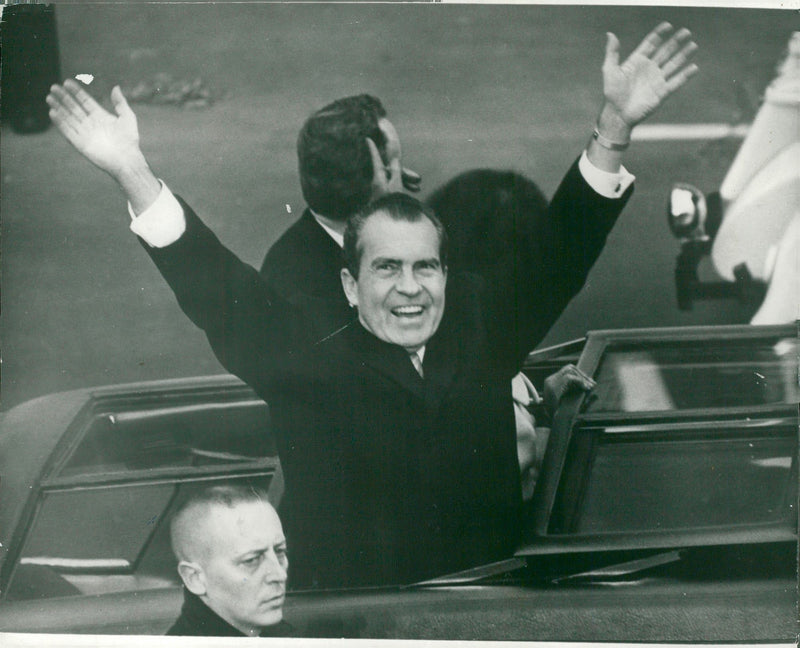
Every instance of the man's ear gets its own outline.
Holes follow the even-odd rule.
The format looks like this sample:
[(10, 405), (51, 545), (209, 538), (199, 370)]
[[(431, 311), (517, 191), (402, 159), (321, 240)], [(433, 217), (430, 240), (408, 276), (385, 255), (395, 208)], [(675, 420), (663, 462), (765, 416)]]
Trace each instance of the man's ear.
[(198, 596), (203, 596), (206, 592), (206, 588), (205, 575), (203, 569), (198, 563), (186, 561), (180, 561), (178, 564), (178, 571), (184, 584), (189, 591)]
[(342, 268), (340, 274), (342, 284), (345, 295), (351, 307), (358, 306), (358, 293), (357, 280), (355, 279), (347, 268)]

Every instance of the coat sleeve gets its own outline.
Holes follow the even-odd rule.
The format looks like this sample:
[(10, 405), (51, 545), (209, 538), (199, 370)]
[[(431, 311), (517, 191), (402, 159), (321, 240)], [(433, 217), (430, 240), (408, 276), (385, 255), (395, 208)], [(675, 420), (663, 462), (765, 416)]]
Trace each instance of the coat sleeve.
[(279, 353), (286, 353), (294, 338), (286, 333), (293, 328), (293, 309), (278, 297), (256, 270), (243, 262), (225, 247), (184, 201), (178, 197), (186, 219), (186, 230), (179, 240), (165, 248), (152, 248), (142, 244), (173, 291), (182, 310), (199, 327), (205, 332), (215, 354), (225, 368), (256, 388), (276, 362)]
[(530, 239), (521, 240), (500, 259), (493, 269), (487, 285), (487, 327), (498, 362), (504, 370), (516, 373), (527, 354), (541, 341), (572, 299), (582, 288), (592, 267), (601, 253), (608, 235), (633, 191), (632, 185), (619, 199), (610, 199), (597, 194), (582, 177), (576, 160), (562, 180), (549, 206), (546, 216), (537, 221)]

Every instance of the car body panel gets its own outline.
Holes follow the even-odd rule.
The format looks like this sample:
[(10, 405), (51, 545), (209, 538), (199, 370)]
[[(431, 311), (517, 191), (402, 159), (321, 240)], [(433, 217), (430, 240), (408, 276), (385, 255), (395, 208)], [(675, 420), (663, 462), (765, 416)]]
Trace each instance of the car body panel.
[[(797, 630), (795, 582), (790, 579), (688, 584), (644, 580), (619, 586), (590, 586), (544, 589), (500, 585), (415, 589), (382, 589), (359, 592), (334, 592), (288, 596), (283, 615), (298, 631), (299, 636), (387, 639), (510, 640), (575, 641), (585, 640), (617, 642), (636, 640), (657, 641), (787, 642), (793, 639)], [(163, 634), (180, 612), (181, 594), (179, 587), (96, 597), (74, 597), (7, 604), (0, 608), (0, 632), (21, 632), (104, 634)]]

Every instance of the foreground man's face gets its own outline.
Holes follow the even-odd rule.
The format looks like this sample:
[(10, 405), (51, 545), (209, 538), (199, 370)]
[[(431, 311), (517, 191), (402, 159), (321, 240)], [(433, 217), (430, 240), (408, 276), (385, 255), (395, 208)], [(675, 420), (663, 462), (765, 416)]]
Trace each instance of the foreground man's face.
[(425, 345), (438, 328), (444, 311), (445, 298), (446, 270), (442, 265), (439, 254), (440, 240), (434, 225), (425, 217), (416, 222), (396, 220), (379, 211), (368, 219), (361, 230), (359, 243), (362, 253), (358, 280), (354, 279), (347, 271), (343, 271), (343, 284), (349, 301), (358, 307), (359, 318), (363, 326), (381, 340), (404, 347), (410, 354)]
[(272, 507), (264, 502), (240, 502), (232, 507), (216, 506), (211, 510), (203, 529), (198, 531), (206, 534), (207, 550), (203, 565), (206, 581), (206, 604), (229, 623), (246, 634), (255, 635), (263, 628), (281, 621), (286, 586), (288, 563), (285, 540), (280, 520)]

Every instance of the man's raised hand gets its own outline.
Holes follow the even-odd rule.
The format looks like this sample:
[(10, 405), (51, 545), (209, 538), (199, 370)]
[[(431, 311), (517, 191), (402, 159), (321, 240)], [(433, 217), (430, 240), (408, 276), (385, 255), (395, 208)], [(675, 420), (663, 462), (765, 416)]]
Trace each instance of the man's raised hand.
[(111, 91), (111, 98), (115, 115), (102, 108), (76, 81), (69, 79), (62, 85), (53, 85), (47, 97), (50, 119), (70, 143), (93, 164), (116, 180), (136, 214), (140, 214), (152, 204), (160, 192), (160, 184), (150, 169), (139, 146), (139, 135), (136, 117), (118, 86)]
[(399, 141), (396, 154), (392, 155), (387, 146), (387, 156), (390, 160), (388, 166), (384, 164), (377, 146), (371, 138), (366, 138), (373, 165), (373, 177), (372, 186), (373, 198), (395, 192), (400, 192), (404, 190), (415, 193), (420, 191), (421, 185), (421, 176), (416, 172), (406, 167), (402, 166), (399, 151)]
[(691, 39), (691, 33), (685, 28), (680, 29), (667, 38), (674, 28), (667, 22), (663, 22), (651, 31), (623, 63), (619, 64), (619, 41), (614, 34), (608, 32), (605, 56), (602, 70), (606, 105), (614, 109), (618, 116), (630, 129), (654, 112), (668, 96), (683, 85), (698, 69), (695, 64), (686, 64), (698, 46)]
[(68, 79), (62, 85), (53, 85), (47, 97), (50, 118), (67, 140), (92, 163), (116, 179), (128, 168), (142, 163), (143, 156), (139, 147), (139, 135), (136, 117), (118, 86), (111, 91), (111, 99), (115, 114), (110, 113), (101, 106), (75, 81)]

